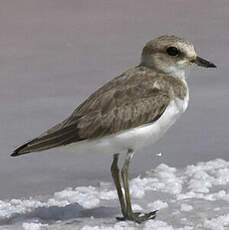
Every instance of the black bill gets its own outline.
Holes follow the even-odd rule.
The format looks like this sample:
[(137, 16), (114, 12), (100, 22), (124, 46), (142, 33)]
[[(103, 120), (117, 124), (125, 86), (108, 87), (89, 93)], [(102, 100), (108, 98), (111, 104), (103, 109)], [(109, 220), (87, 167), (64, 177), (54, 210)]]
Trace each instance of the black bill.
[(196, 64), (199, 66), (205, 67), (208, 68), (216, 68), (216, 65), (204, 59), (197, 56), (194, 62)]

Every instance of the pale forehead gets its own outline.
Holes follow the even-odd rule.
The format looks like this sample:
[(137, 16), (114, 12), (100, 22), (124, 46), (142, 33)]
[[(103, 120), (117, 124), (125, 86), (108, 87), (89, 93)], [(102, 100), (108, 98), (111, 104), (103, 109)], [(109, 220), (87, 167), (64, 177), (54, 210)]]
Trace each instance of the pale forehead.
[(194, 47), (191, 43), (187, 44), (189, 43), (180, 42), (178, 42), (174, 44), (175, 46), (189, 57), (193, 57), (197, 55), (196, 54)]

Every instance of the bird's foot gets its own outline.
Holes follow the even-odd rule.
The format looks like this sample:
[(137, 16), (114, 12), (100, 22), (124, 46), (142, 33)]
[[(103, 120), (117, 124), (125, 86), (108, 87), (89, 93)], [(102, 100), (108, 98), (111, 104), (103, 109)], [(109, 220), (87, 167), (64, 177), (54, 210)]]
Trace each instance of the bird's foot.
[(117, 217), (116, 219), (120, 221), (123, 221), (128, 220), (133, 221), (137, 223), (141, 223), (148, 220), (154, 219), (156, 216), (156, 214), (158, 210), (148, 213), (142, 213), (136, 212), (138, 213), (131, 213), (126, 216), (122, 217)]

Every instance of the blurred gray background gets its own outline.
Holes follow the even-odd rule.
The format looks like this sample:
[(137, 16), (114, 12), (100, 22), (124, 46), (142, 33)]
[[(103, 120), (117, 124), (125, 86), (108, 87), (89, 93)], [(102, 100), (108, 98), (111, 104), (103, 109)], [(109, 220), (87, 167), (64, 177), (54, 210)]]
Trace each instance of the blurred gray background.
[[(198, 162), (218, 158), (229, 160), (228, 145), (229, 82), (228, 78), (229, 42), (229, 4), (228, 0), (205, 0), (201, 1), (169, 0), (154, 1), (124, 0), (100, 0), (96, 1), (82, 0), (23, 0), (17, 1), (1, 0), (0, 15), (0, 132), (0, 199), (27, 197), (34, 195), (49, 194), (69, 186), (94, 185), (101, 181), (111, 181), (110, 170), (111, 157), (103, 154), (99, 155), (83, 155), (79, 153), (69, 153), (58, 150), (54, 150), (31, 154), (17, 158), (11, 158), (10, 154), (15, 147), (38, 135), (46, 129), (67, 117), (74, 109), (83, 100), (98, 87), (132, 66), (139, 64), (141, 50), (146, 42), (159, 35), (166, 34), (174, 34), (187, 38), (193, 42), (199, 55), (215, 63), (218, 69), (207, 69), (199, 68), (192, 72), (189, 78), (190, 90), (190, 105), (186, 113), (167, 133), (160, 141), (136, 154), (131, 166), (131, 177), (141, 174), (163, 162), (175, 167), (181, 167)], [(163, 152), (162, 158), (155, 155), (159, 152)]]

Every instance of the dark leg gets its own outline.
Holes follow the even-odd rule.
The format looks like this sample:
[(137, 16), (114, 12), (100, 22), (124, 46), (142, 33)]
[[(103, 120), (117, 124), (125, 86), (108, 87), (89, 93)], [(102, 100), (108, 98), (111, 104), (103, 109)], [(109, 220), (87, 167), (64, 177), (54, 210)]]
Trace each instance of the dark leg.
[(128, 174), (129, 166), (131, 158), (132, 159), (134, 152), (132, 150), (128, 150), (128, 152), (126, 156), (126, 158), (123, 165), (121, 172), (122, 179), (125, 192), (126, 207), (127, 211), (127, 216), (131, 215), (132, 212), (133, 214), (132, 209), (130, 195), (129, 191)]
[(121, 209), (123, 216), (125, 216), (127, 215), (126, 210), (126, 205), (125, 203), (123, 194), (120, 181), (120, 177), (119, 173), (118, 162), (119, 154), (114, 154), (113, 157), (113, 161), (111, 167), (111, 171), (114, 183), (116, 187), (117, 192), (119, 199), (121, 207)]
[(126, 210), (126, 216), (125, 214), (123, 218), (120, 218), (120, 220), (130, 220), (140, 223), (150, 219), (154, 219), (157, 211), (154, 211), (146, 214), (142, 213), (133, 213), (131, 203), (130, 195), (129, 190), (128, 175), (129, 165), (134, 153), (133, 150), (129, 149), (127, 153), (125, 161), (123, 167), (121, 171), (121, 174), (123, 182), (125, 192)]

